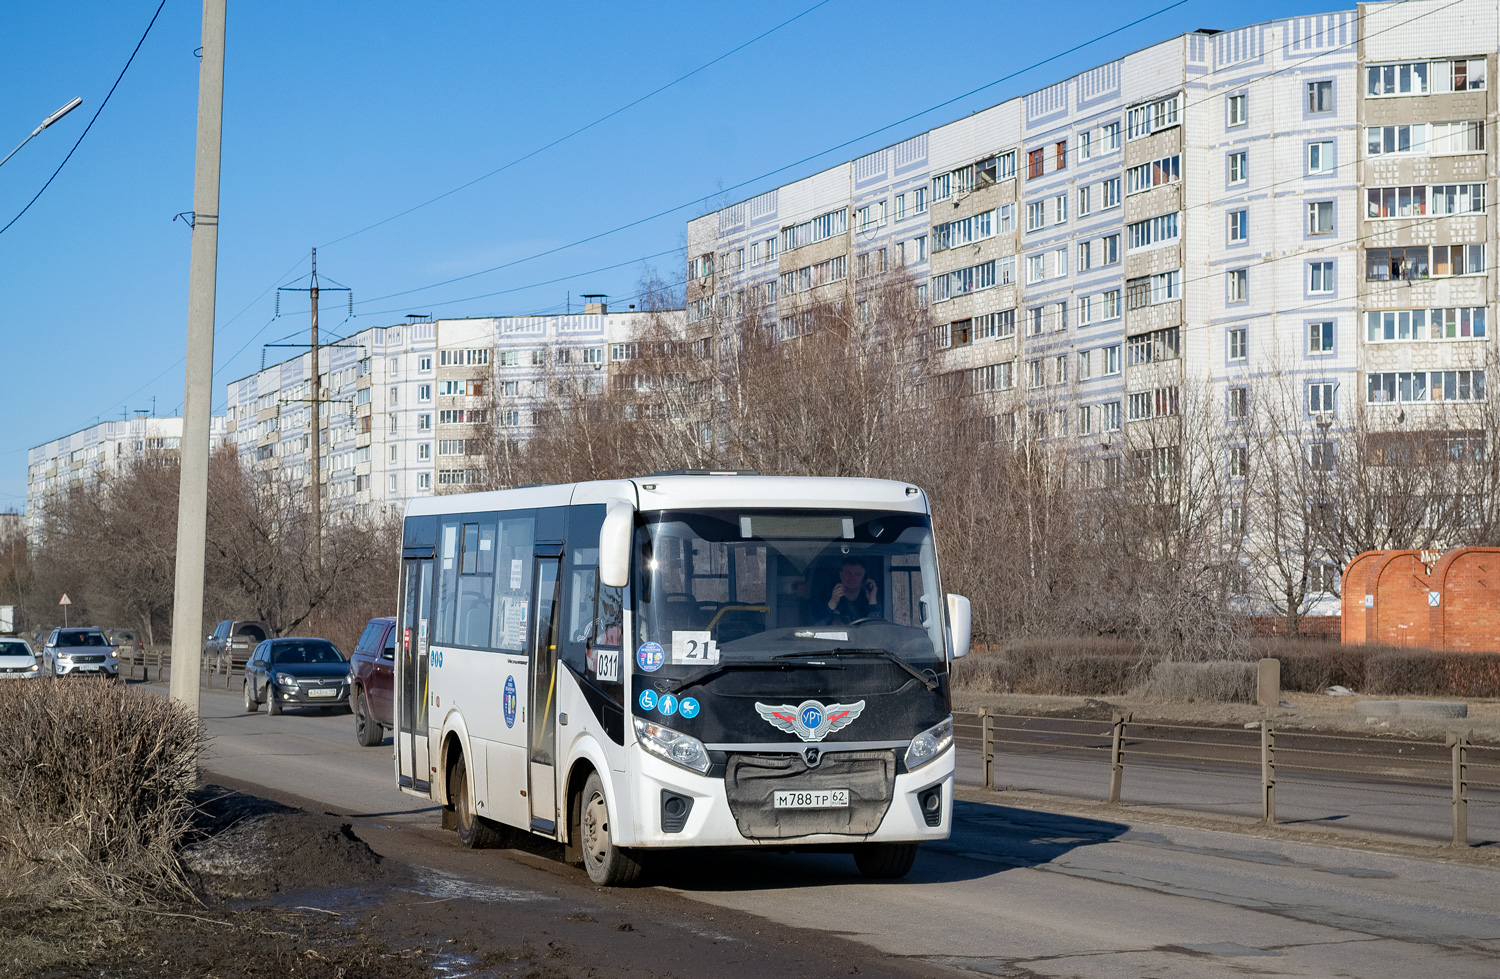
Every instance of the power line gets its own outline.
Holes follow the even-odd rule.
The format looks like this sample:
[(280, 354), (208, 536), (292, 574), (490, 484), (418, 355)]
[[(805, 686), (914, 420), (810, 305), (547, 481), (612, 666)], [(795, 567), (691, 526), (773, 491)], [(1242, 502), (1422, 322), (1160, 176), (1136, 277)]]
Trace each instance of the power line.
[(11, 228), (32, 206), (48, 188), (64, 168), (83, 141), (102, 112), (127, 72), (165, 5), (166, 0), (162, 0), (109, 91), (72, 147), (57, 168), (33, 197), (7, 224), (0, 228), (0, 235)]
[(432, 198), (360, 229), (329, 241), (323, 247), (330, 246), (352, 238), (437, 202), (501, 173), (617, 116), (715, 65), (824, 6), (832, 0), (821, 0), (810, 7), (715, 58), (620, 107), (493, 170)]

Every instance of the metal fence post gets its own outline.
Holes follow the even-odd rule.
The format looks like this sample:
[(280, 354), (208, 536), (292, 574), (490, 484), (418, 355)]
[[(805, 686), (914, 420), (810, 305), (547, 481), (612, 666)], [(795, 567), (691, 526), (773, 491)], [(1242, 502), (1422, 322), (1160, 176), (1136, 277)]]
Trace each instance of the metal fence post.
[(1469, 746), (1469, 740), (1466, 734), (1448, 734), (1446, 744), (1451, 748), (1452, 798), (1452, 845), (1467, 847), (1468, 843), (1467, 818), (1467, 750)]
[(1271, 722), (1263, 720), (1260, 725), (1261, 731), (1262, 810), (1262, 821), (1268, 825), (1275, 823), (1275, 736)]
[(985, 789), (993, 791), (995, 786), (994, 775), (993, 719), (986, 708), (981, 708), (980, 713), (984, 784)]
[(1109, 804), (1120, 804), (1123, 773), (1123, 751), (1126, 725), (1131, 718), (1130, 714), (1117, 714), (1113, 717), (1113, 726), (1111, 752), (1111, 769), (1108, 798)]

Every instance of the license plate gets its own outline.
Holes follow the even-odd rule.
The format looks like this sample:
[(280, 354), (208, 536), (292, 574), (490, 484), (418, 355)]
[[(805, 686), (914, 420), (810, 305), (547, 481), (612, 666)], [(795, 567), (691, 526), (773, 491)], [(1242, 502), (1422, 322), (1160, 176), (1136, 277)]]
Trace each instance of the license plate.
[(806, 809), (843, 808), (849, 806), (849, 789), (831, 789), (806, 791), (798, 790), (775, 791), (773, 804), (775, 809)]
[(334, 688), (321, 688), (319, 689), (311, 689), (307, 692), (309, 697), (335, 697), (338, 691)]

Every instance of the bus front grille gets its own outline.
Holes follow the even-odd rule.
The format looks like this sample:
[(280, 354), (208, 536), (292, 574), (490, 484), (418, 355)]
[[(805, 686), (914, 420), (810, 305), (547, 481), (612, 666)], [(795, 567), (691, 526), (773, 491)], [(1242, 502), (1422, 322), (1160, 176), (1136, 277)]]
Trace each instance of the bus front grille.
[[(892, 800), (897, 762), (893, 751), (825, 752), (816, 767), (809, 767), (800, 754), (730, 754), (726, 765), (725, 782), (728, 803), (741, 834), (748, 839), (783, 839), (820, 834), (863, 836), (876, 832)], [(803, 791), (843, 789), (850, 791), (848, 807), (817, 809), (775, 809), (774, 796), (777, 791)]]

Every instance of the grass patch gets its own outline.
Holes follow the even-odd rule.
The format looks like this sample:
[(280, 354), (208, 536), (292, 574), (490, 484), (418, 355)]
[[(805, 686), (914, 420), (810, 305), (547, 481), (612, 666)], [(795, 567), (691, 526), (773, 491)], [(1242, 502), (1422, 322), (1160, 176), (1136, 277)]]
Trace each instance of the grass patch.
[(1169, 702), (1249, 703), (1255, 701), (1257, 684), (1257, 665), (1253, 662), (1230, 660), (1218, 660), (1202, 662), (1161, 662), (1152, 666), (1146, 680), (1131, 691), (1132, 695), (1146, 701)]

